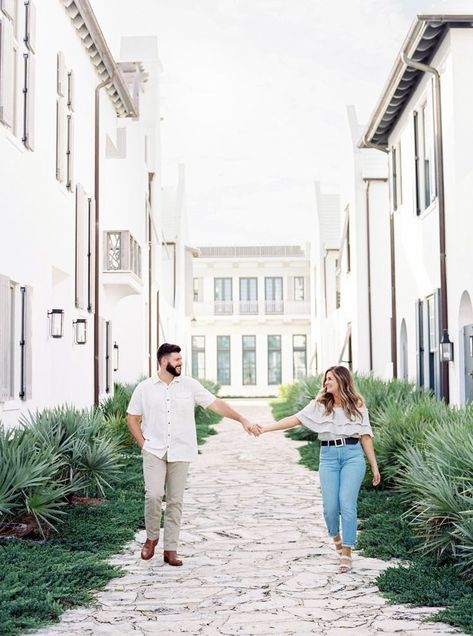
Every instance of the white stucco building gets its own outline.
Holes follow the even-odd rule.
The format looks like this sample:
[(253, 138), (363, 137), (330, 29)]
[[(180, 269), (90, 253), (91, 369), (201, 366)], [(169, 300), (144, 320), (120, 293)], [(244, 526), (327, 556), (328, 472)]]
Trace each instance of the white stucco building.
[(213, 380), (222, 385), (221, 394), (231, 396), (258, 396), (277, 395), (279, 386), (307, 375), (311, 350), (310, 339), (310, 262), (308, 248), (290, 245), (273, 246), (227, 246), (199, 248), (199, 256), (194, 259), (193, 319), (191, 325), (192, 375)]
[[(473, 16), (437, 16), (418, 16), (405, 39), (361, 142), (361, 147), (374, 147), (388, 155), (390, 164), (390, 210), (394, 230), (390, 248), (394, 265), (394, 275), (392, 281), (394, 341), (394, 374), (412, 379), (453, 403), (460, 404), (473, 399), (473, 279), (471, 273), (473, 229), (471, 206), (473, 195), (472, 125), (473, 91), (471, 76), (473, 69)], [(442, 356), (441, 340), (453, 342), (453, 360), (449, 360), (449, 346)]]
[[(0, 10), (0, 150), (1, 163), (0, 218), (0, 420), (7, 426), (14, 425), (22, 411), (67, 403), (86, 407), (112, 393), (114, 379), (132, 381), (156, 369), (156, 349), (159, 341), (185, 336), (184, 314), (163, 288), (163, 260), (168, 256), (163, 229), (164, 219), (177, 214), (181, 220), (173, 237), (180, 260), (184, 252), (183, 183), (179, 187), (180, 194), (165, 205), (160, 181), (159, 96), (160, 68), (156, 38), (122, 37), (119, 62), (112, 54), (88, 0), (44, 0), (40, 3), (4, 0)], [(186, 280), (183, 266), (175, 268), (178, 289), (184, 289)]]

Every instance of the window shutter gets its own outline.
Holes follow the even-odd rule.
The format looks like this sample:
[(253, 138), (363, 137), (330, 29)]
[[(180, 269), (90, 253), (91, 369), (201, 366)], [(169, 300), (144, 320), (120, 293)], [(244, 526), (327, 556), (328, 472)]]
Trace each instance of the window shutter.
[(25, 395), (24, 399), (28, 400), (32, 399), (32, 325), (33, 321), (32, 308), (32, 293), (33, 291), (31, 286), (25, 286), (25, 295), (24, 299), (25, 303), (25, 346), (24, 350), (25, 356), (24, 366), (25, 382)]
[(74, 75), (72, 70), (70, 70), (67, 75), (67, 105), (70, 111), (74, 111)]
[(112, 324), (110, 320), (105, 323), (105, 392), (108, 393), (112, 392), (113, 387), (112, 370), (112, 354), (113, 348), (112, 335)]
[(292, 276), (288, 276), (287, 281), (287, 300), (290, 301), (294, 300), (294, 277)]
[(65, 141), (64, 122), (64, 105), (62, 99), (57, 99), (56, 106), (56, 179), (61, 182), (64, 181), (65, 175), (65, 168), (64, 161), (65, 157), (64, 146)]
[(11, 296), (10, 281), (8, 277), (0, 275), (0, 401), (4, 401), (12, 397), (10, 384), (11, 379)]
[(65, 60), (64, 55), (60, 50), (57, 55), (57, 92), (59, 96), (64, 96), (66, 88), (66, 79)]
[(83, 187), (77, 183), (76, 190), (75, 210), (76, 214), (75, 243), (75, 306), (80, 309), (84, 309), (86, 305), (85, 284), (87, 272), (86, 265), (87, 265), (86, 224), (88, 209), (88, 201)]
[(0, 16), (0, 120), (9, 127), (13, 127), (14, 119), (14, 61), (13, 38), (13, 25), (4, 17)]
[(73, 184), (73, 153), (74, 131), (74, 124), (72, 114), (67, 115), (67, 134), (66, 157), (66, 187), (70, 190), (72, 190)]
[(106, 336), (106, 322), (101, 316), (99, 319), (99, 341), (98, 346), (99, 368), (99, 394), (103, 394), (105, 391), (105, 347), (104, 347)]
[(88, 201), (88, 250), (87, 254), (88, 258), (88, 306), (87, 308), (89, 312), (94, 313), (95, 311), (95, 263), (97, 256), (95, 252), (95, 203), (93, 199), (89, 198)]
[(34, 53), (36, 48), (36, 6), (29, 0), (25, 4), (25, 36), (24, 41), (26, 46), (30, 52)]
[(24, 92), (25, 96), (24, 105), (25, 110), (24, 115), (24, 125), (23, 142), (28, 149), (34, 150), (34, 121), (35, 99), (35, 57), (30, 53), (25, 55), (25, 81)]
[(6, 16), (12, 20), (14, 19), (15, 15), (15, 8), (16, 0), (0, 0), (0, 7), (2, 11)]

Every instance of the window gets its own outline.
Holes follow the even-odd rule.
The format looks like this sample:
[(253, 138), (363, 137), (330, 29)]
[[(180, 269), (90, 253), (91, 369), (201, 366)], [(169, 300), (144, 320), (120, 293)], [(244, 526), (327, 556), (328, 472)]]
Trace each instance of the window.
[(282, 277), (265, 277), (265, 314), (281, 314), (284, 312), (283, 293), (283, 281)]
[(294, 284), (294, 300), (297, 301), (304, 301), (305, 297), (304, 290), (304, 277), (302, 276), (297, 276), (293, 278)]
[(350, 223), (349, 210), (347, 210), (347, 222), (345, 240), (346, 267), (346, 271), (348, 274), (351, 270), (351, 248), (350, 227)]
[(64, 56), (62, 52), (58, 52), (56, 65), (56, 90), (57, 94), (56, 99), (56, 179), (61, 182), (65, 182), (65, 187), (72, 192), (73, 186), (74, 133), (74, 120), (73, 116), (74, 106), (74, 78), (72, 70), (66, 72), (66, 66)]
[(428, 99), (419, 110), (414, 112), (413, 116), (414, 130), (415, 170), (416, 192), (416, 210), (418, 216), (430, 206), (436, 195), (436, 187), (434, 153), (434, 125), (432, 105), (432, 99)]
[(193, 301), (196, 302), (201, 302), (202, 300), (202, 289), (201, 291), (202, 280), (199, 278), (194, 277), (193, 280)]
[(245, 314), (258, 314), (258, 282), (257, 278), (240, 278), (239, 282), (240, 290), (240, 313)]
[(398, 145), (392, 148), (391, 157), (392, 185), (392, 193), (393, 209), (397, 210), (402, 203), (402, 182), (401, 159), (401, 145), (400, 141)]
[(205, 336), (192, 336), (192, 377), (199, 379), (205, 379)]
[(222, 385), (231, 385), (231, 341), (230, 336), (217, 336), (217, 382)]
[(243, 372), (243, 385), (256, 385), (256, 336), (251, 335), (249, 336), (242, 336), (242, 350)]
[(112, 353), (113, 349), (112, 338), (112, 325), (111, 321), (106, 321), (105, 324), (105, 392), (110, 393), (113, 387), (113, 374)]
[(277, 385), (281, 384), (281, 366), (282, 362), (281, 353), (281, 335), (268, 335), (268, 385)]
[(0, 401), (6, 401), (18, 397), (23, 400), (29, 400), (32, 396), (32, 288), (28, 286), (19, 286), (7, 277), (0, 275)]
[(307, 376), (307, 366), (306, 359), (307, 355), (306, 350), (306, 335), (293, 335), (293, 376), (295, 380), (303, 378)]
[(141, 257), (141, 247), (133, 236), (129, 231), (106, 231), (105, 236), (104, 269), (107, 272), (132, 272), (140, 279), (142, 274)]
[(232, 278), (214, 278), (214, 308), (215, 314), (233, 314), (232, 289)]
[(24, 11), (20, 11), (18, 0), (3, 0), (0, 4), (0, 119), (12, 132), (15, 136), (19, 137), (28, 149), (34, 150), (34, 111), (35, 79), (35, 38), (36, 8), (31, 0), (24, 1)]

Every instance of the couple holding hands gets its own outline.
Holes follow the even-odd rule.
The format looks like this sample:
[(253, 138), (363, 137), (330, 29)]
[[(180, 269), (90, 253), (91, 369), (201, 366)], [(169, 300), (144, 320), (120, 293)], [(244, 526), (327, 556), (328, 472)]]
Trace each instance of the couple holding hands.
[(273, 424), (261, 425), (251, 423), (223, 400), (216, 398), (195, 379), (181, 375), (182, 365), (181, 348), (177, 345), (165, 343), (158, 348), (158, 375), (138, 383), (133, 393), (128, 408), (128, 426), (142, 452), (145, 489), (145, 523), (147, 538), (142, 548), (141, 558), (147, 560), (153, 557), (159, 539), (162, 499), (166, 494), (166, 508), (164, 520), (164, 561), (174, 566), (183, 565), (177, 554), (184, 491), (189, 465), (198, 454), (194, 413), (195, 405), (209, 409), (222, 416), (239, 422), (250, 435), (259, 436), (270, 431), (283, 430), (302, 425), (317, 433), (320, 444), (319, 473), (323, 504), (323, 513), (328, 532), (340, 557), (339, 573), (351, 571), (351, 554), (356, 542), (357, 512), (357, 498), (366, 470), (365, 455), (371, 467), (373, 486), (381, 482), (372, 440), (372, 431), (367, 410), (362, 397), (356, 390), (351, 373), (343, 366), (330, 367), (324, 374), (322, 387), (316, 398), (300, 411)]

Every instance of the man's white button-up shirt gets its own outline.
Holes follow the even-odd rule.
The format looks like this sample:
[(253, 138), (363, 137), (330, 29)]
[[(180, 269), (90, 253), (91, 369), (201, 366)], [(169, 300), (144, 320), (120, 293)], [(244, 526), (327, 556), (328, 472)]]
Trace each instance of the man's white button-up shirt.
[(215, 401), (216, 397), (193, 378), (182, 376), (174, 378), (169, 385), (164, 382), (157, 375), (139, 383), (133, 393), (127, 410), (128, 414), (142, 416), (142, 433), (145, 440), (143, 448), (161, 459), (167, 452), (167, 461), (190, 461), (196, 458), (198, 453), (194, 410), (196, 405), (206, 408)]

